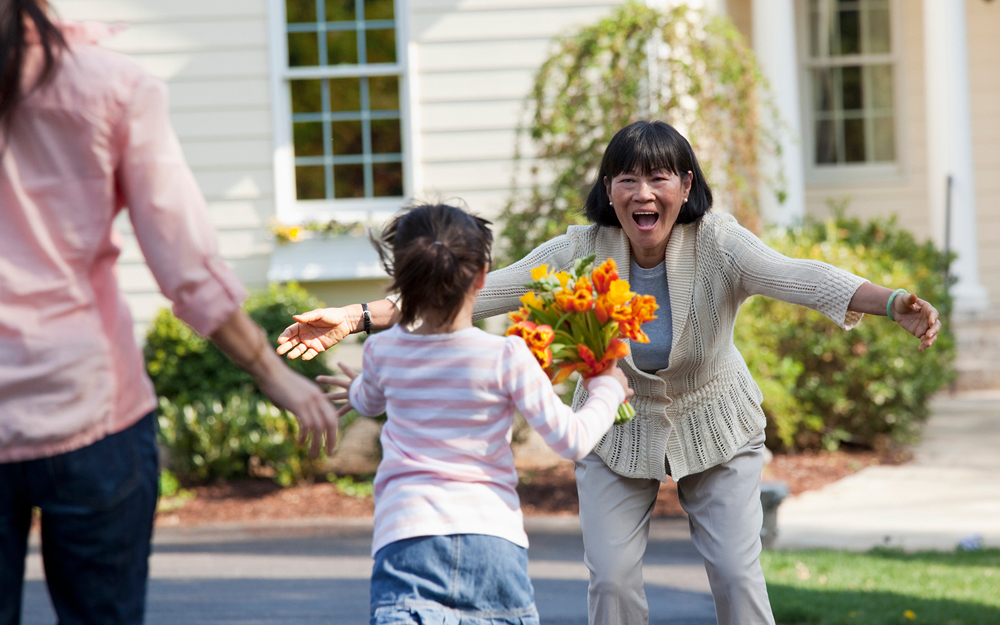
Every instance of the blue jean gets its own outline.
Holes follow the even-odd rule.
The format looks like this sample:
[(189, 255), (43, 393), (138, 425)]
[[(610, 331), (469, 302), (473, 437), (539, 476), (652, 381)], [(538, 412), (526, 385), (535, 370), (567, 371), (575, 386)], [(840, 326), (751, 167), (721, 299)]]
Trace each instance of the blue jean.
[(129, 428), (74, 451), (42, 459), (0, 464), (0, 625), (17, 625), (20, 621), (27, 542), (33, 506), (41, 509), (42, 554), (48, 589), (60, 625), (94, 624), (111, 625), (138, 624), (143, 622), (152, 529), (158, 494), (158, 461), (155, 440), (155, 416), (151, 413)]
[(527, 572), (527, 550), (499, 537), (474, 534), (417, 537), (390, 543), (376, 552), (371, 585), (371, 625), (538, 625), (539, 619), (534, 603), (533, 588)]

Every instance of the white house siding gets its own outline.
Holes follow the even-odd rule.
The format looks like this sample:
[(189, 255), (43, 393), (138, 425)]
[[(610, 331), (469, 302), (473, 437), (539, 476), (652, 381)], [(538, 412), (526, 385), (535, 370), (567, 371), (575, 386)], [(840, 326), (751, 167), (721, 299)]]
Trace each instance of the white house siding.
[(410, 64), (417, 97), (413, 107), (415, 131), (418, 135), (418, 195), (426, 197), (461, 197), (472, 210), (489, 218), (496, 216), (510, 196), (516, 129), (535, 74), (551, 50), (554, 37), (577, 26), (592, 23), (609, 13), (618, 2), (587, 0), (410, 0), (410, 32), (416, 53)]
[[(896, 100), (897, 132), (896, 151), (900, 166), (899, 174), (856, 182), (856, 177), (847, 175), (833, 183), (806, 182), (806, 206), (808, 215), (823, 217), (829, 214), (828, 201), (838, 202), (846, 198), (850, 200), (848, 213), (864, 219), (894, 215), (920, 239), (930, 238), (930, 208), (928, 195), (925, 115), (924, 100), (923, 41), (923, 22), (921, 3), (904, 1), (892, 5), (900, 22), (894, 33), (901, 35), (894, 45), (899, 47), (899, 63), (896, 68), (896, 79), (902, 81), (895, 92), (901, 96)], [(810, 132), (809, 125), (803, 125), (803, 132)], [(806, 154), (808, 160), (814, 155)]]
[[(265, 226), (274, 213), (271, 120), (266, 9), (264, 0), (54, 0), (54, 5), (61, 18), (124, 22), (129, 29), (102, 43), (107, 47), (124, 52), (169, 85), (171, 118), (189, 163), (206, 198), (210, 215), (218, 231), (222, 255), (249, 288), (264, 285), (272, 243)], [(120, 283), (129, 300), (139, 333), (158, 309), (169, 304), (160, 294), (144, 262), (126, 218), (118, 222), (126, 243), (119, 264)]]
[(966, 4), (973, 141), (973, 156), (975, 171), (980, 281), (989, 294), (992, 309), (1000, 309), (1000, 71), (996, 65), (1000, 55), (1000, 3), (987, 3), (980, 0), (968, 0)]

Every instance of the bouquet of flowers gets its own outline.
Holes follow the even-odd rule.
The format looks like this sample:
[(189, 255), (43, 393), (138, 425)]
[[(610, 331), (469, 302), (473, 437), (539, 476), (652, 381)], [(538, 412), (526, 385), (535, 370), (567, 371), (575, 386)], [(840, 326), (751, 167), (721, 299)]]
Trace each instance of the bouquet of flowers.
[[(628, 354), (628, 347), (621, 337), (648, 344), (649, 338), (641, 329), (641, 324), (656, 318), (654, 314), (658, 307), (653, 296), (631, 293), (629, 283), (619, 278), (615, 262), (610, 258), (594, 269), (595, 254), (576, 261), (571, 272), (553, 273), (546, 264), (532, 270), (533, 281), (525, 285), (530, 290), (521, 298), (522, 308), (508, 314), (513, 324), (505, 333), (522, 337), (540, 364), (550, 376), (553, 385), (564, 381), (574, 372), (579, 372), (585, 378), (596, 376), (607, 369), (613, 361)], [(636, 415), (634, 409), (627, 401), (619, 407), (615, 423), (627, 422)]]

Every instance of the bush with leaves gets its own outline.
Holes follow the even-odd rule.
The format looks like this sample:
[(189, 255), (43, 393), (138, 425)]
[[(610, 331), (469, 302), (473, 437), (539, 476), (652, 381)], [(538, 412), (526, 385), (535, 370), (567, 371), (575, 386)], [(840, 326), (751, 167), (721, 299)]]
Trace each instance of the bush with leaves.
[[(294, 439), (299, 430), (294, 416), (273, 406), (257, 388), (251, 376), (236, 366), (210, 341), (197, 335), (166, 309), (157, 315), (147, 333), (144, 351), (148, 371), (160, 400), (160, 441), (168, 450), (172, 468), (182, 480), (202, 482), (221, 478), (269, 476), (286, 485), (311, 475), (317, 465)], [(253, 320), (264, 328), (271, 344), (276, 345), (277, 336), (289, 325), (292, 315), (324, 306), (321, 302), (295, 283), (274, 285), (250, 296), (243, 307)], [(286, 363), (309, 378), (331, 373), (319, 358), (311, 361), (293, 360)]]
[(821, 315), (809, 309), (758, 296), (750, 299), (741, 310), (734, 338), (764, 394), (763, 408), (768, 418), (768, 445), (778, 449), (836, 449), (842, 442), (879, 449), (892, 442), (911, 442), (929, 413), (928, 400), (933, 393), (954, 379), (955, 340), (947, 322), (952, 306), (946, 274), (949, 257), (929, 243), (919, 243), (893, 219), (864, 222), (846, 217), (839, 211), (828, 221), (809, 221), (800, 228), (773, 231), (764, 242), (789, 257), (824, 261), (880, 284), (905, 288), (931, 303), (940, 311), (943, 329), (935, 345), (923, 352), (917, 352), (918, 340), (887, 318), (868, 316), (854, 329), (846, 333)]

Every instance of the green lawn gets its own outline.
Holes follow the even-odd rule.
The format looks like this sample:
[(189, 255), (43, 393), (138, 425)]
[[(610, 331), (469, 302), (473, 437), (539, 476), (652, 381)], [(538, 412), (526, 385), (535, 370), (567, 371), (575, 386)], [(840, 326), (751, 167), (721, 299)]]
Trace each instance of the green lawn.
[(820, 550), (812, 551), (765, 551), (761, 557), (771, 603), (777, 622), (782, 625), (818, 624), (823, 625), (979, 625), (1000, 624), (1000, 549), (948, 553), (928, 552), (908, 554), (897, 550), (878, 549), (865, 553), (856, 553)]

